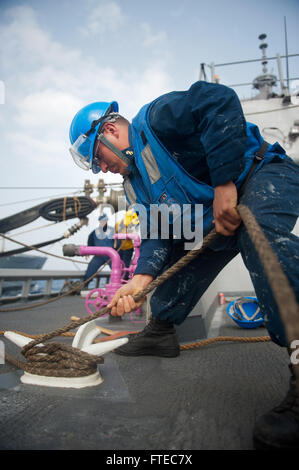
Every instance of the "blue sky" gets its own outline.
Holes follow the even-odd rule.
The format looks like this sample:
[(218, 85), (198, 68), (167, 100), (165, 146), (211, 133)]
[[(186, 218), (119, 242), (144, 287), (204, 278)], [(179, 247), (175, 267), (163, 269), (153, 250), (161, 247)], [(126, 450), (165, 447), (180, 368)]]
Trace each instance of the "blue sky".
[[(267, 33), (268, 55), (273, 56), (278, 52), (284, 55), (284, 15), (287, 19), (289, 53), (299, 53), (298, 27), (299, 0), (212, 0), (150, 0), (84, 0), (0, 0), (1, 11), (0, 16), (0, 78), (5, 89), (4, 104), (0, 104), (1, 170), (1, 187), (7, 186), (82, 187), (85, 178), (97, 183), (98, 177), (75, 167), (68, 152), (68, 129), (73, 116), (80, 107), (97, 100), (115, 100), (119, 102), (121, 112), (131, 120), (141, 105), (165, 92), (188, 87), (199, 78), (200, 63), (220, 63), (260, 57), (258, 34)], [(28, 208), (38, 202), (22, 202), (31, 198), (46, 197), (63, 193), (56, 190), (1, 190), (0, 218)], [(221, 83), (228, 84), (249, 82), (262, 71), (259, 63), (218, 69)], [(290, 77), (299, 76), (299, 58), (290, 59)], [(250, 86), (236, 89), (240, 98), (254, 94)], [(116, 178), (108, 174), (104, 179), (109, 183)], [(276, 73), (276, 66), (270, 62), (268, 68)], [(16, 205), (6, 205), (15, 201), (21, 201)], [(36, 240), (32, 234), (31, 243)]]

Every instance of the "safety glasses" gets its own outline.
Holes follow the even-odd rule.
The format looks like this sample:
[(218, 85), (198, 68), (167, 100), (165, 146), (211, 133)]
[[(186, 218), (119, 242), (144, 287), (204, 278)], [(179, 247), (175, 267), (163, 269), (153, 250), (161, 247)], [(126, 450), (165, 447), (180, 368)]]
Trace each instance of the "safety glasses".
[[(109, 114), (113, 108), (110, 106), (105, 114), (98, 119), (93, 121), (89, 130), (85, 134), (81, 134), (77, 139), (72, 145), (69, 150), (76, 165), (85, 170), (88, 171), (91, 167), (93, 159), (93, 149), (95, 138), (95, 133), (97, 134), (102, 128), (104, 123), (109, 119)], [(94, 165), (99, 166), (97, 161), (96, 161)]]
[(126, 156), (113, 144), (107, 139), (101, 131), (105, 122), (114, 122), (117, 118), (117, 113), (107, 114), (92, 122), (91, 127), (85, 134), (81, 134), (69, 149), (75, 164), (81, 168), (87, 171), (92, 168), (93, 172), (97, 173), (101, 170), (100, 163), (101, 156), (97, 154), (93, 155), (95, 140), (100, 141), (128, 165), (130, 165), (130, 159)]
[(78, 166), (82, 169), (88, 171), (91, 167), (92, 156), (91, 154), (92, 144), (92, 140), (88, 136), (84, 135), (80, 135), (70, 148), (70, 152), (75, 163)]

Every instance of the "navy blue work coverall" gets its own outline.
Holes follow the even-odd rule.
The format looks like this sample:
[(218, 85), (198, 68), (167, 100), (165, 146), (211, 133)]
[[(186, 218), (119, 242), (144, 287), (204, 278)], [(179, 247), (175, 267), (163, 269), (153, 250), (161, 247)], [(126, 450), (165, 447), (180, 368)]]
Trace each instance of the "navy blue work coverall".
[[(242, 112), (239, 100), (234, 91), (224, 86), (197, 81), (188, 91), (174, 92), (162, 96), (153, 106), (149, 117), (151, 126), (159, 139), (185, 169), (192, 176), (215, 187), (230, 181), (235, 181), (243, 169), (244, 159), (240, 149), (242, 142), (245, 150), (246, 135), (240, 125), (239, 135), (234, 129), (234, 135), (230, 141), (221, 142), (221, 128), (223, 124), (219, 116), (232, 121)], [(226, 249), (209, 248), (181, 271), (155, 290), (151, 298), (151, 313), (159, 319), (181, 324), (217, 275), (239, 252), (249, 272), (267, 328), (272, 340), (282, 346), (287, 346), (286, 336), (272, 292), (260, 262), (243, 224), (233, 237), (220, 237), (228, 243)], [(279, 259), (299, 302), (299, 238), (291, 233), (299, 214), (299, 166), (287, 156), (282, 160), (276, 157), (271, 163), (266, 164), (251, 177), (239, 202), (248, 206), (252, 211)], [(135, 274), (150, 274), (155, 277), (172, 265), (185, 254), (183, 241), (161, 240), (148, 240), (143, 244)], [(196, 116), (204, 116), (204, 122), (200, 121), (196, 122)], [(207, 130), (211, 125), (215, 133), (211, 135)], [(157, 255), (153, 263), (153, 252)]]
[[(98, 238), (96, 234), (96, 229), (90, 233), (87, 242), (88, 246), (95, 246), (108, 247), (113, 248), (117, 250), (120, 246), (122, 241), (120, 240), (115, 240), (112, 238), (113, 234), (111, 233), (107, 234), (107, 237), (102, 239)], [(110, 257), (103, 255), (95, 255), (91, 260), (88, 265), (87, 269), (84, 276), (84, 281), (88, 280)], [(119, 250), (119, 254), (126, 267), (129, 268), (133, 252), (133, 248), (128, 250)]]

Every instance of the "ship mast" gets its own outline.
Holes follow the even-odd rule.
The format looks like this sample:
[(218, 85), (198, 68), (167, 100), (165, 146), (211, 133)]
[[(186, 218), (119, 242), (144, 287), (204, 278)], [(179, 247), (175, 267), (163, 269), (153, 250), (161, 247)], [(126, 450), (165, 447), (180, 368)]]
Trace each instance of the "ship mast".
[(272, 89), (273, 86), (276, 86), (277, 79), (275, 75), (268, 73), (267, 65), (268, 63), (266, 52), (268, 45), (264, 40), (267, 38), (266, 34), (260, 34), (258, 38), (262, 41), (259, 47), (262, 51), (262, 57), (261, 61), (263, 68), (263, 74), (255, 78), (253, 82), (253, 87), (257, 89), (260, 93), (255, 97), (258, 99), (267, 99), (272, 97), (275, 95)]

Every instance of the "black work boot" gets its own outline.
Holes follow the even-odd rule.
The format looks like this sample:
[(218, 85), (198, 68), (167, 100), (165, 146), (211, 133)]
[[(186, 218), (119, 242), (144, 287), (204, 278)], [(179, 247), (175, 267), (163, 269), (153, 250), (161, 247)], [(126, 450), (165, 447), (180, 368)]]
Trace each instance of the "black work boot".
[(116, 349), (114, 353), (127, 356), (138, 356), (147, 355), (163, 357), (177, 357), (180, 353), (180, 348), (176, 331), (173, 324), (166, 321), (162, 321), (152, 316), (147, 326), (139, 333), (130, 335), (128, 343)]
[(288, 393), (282, 403), (260, 418), (255, 425), (253, 435), (254, 445), (257, 450), (263, 449), (268, 450), (284, 450), (299, 449), (299, 392), (296, 387), (296, 379), (291, 366), (289, 366), (291, 371), (290, 386)]

